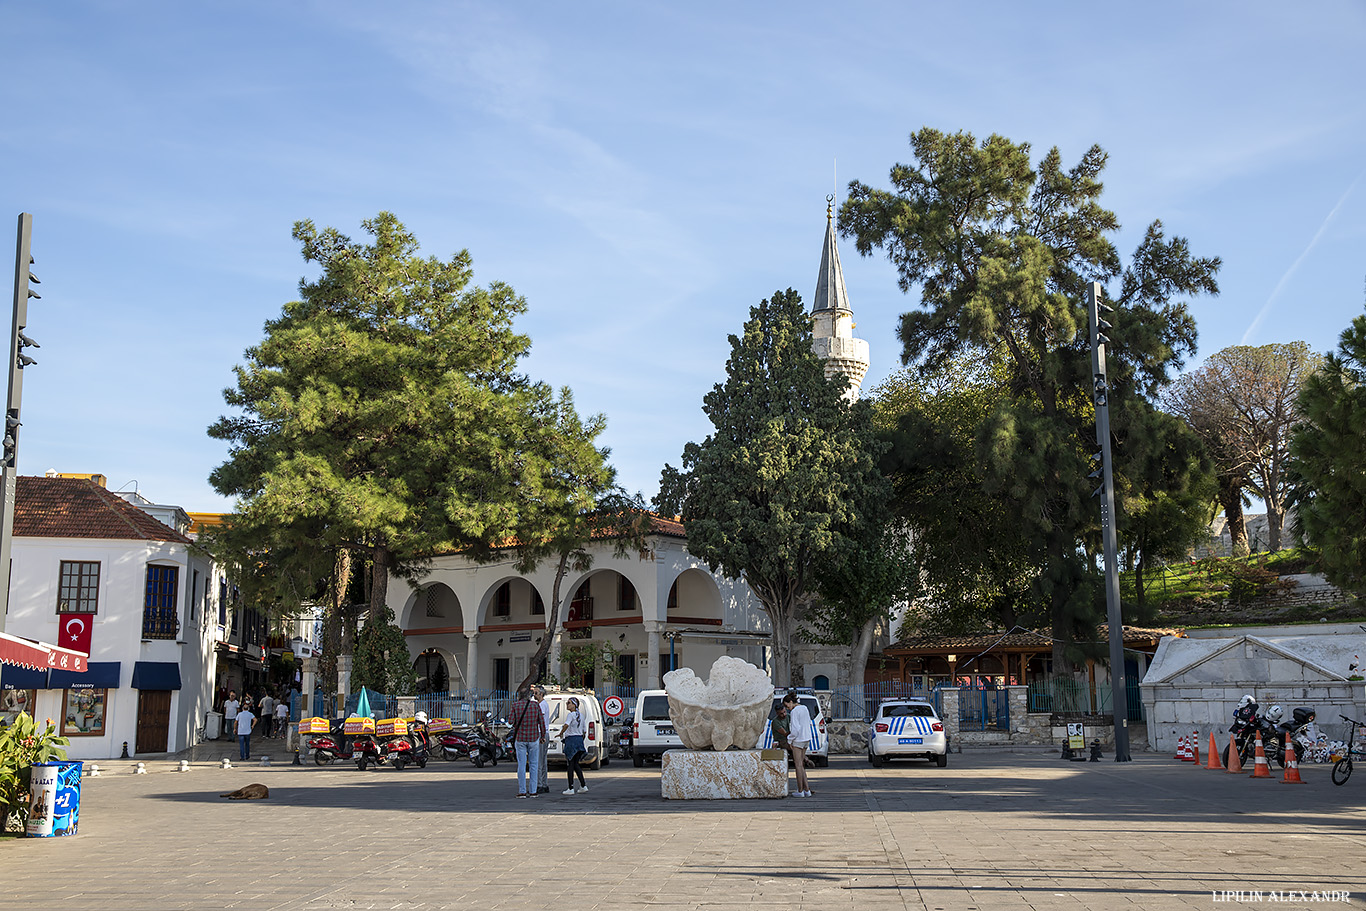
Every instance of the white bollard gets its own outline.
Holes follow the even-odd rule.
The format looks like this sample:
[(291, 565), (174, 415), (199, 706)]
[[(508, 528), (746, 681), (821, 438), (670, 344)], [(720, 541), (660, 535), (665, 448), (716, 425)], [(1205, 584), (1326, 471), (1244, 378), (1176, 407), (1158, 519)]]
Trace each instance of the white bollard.
[(92, 763), (85, 767), (85, 772), (87, 777), (99, 777), (101, 774), (100, 767), (96, 764)]
[(220, 764), (220, 769), (232, 769), (232, 763), (228, 757), (223, 757)]
[(144, 762), (139, 761), (136, 765), (134, 772), (136, 774), (147, 774)]
[(259, 765), (263, 767), (269, 767), (271, 764), (270, 757), (267, 755), (261, 757)]
[(186, 772), (190, 771), (190, 765), (188, 760), (183, 759), (179, 761), (178, 772)]

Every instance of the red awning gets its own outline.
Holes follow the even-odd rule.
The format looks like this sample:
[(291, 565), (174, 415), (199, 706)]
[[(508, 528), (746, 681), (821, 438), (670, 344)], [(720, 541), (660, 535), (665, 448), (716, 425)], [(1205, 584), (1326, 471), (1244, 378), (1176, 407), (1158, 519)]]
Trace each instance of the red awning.
[(35, 670), (50, 668), (57, 668), (77, 672), (85, 672), (88, 654), (0, 632), (0, 663), (4, 663)]

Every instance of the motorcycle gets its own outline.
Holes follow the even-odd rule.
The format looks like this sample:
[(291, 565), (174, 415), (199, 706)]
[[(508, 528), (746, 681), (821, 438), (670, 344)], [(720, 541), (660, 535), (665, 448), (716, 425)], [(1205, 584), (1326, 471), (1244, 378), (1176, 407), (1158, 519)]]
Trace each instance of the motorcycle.
[(609, 756), (613, 758), (629, 758), (632, 754), (632, 731), (630, 725), (622, 725), (609, 739)]
[(339, 757), (350, 756), (351, 749), (343, 730), (344, 724), (344, 719), (336, 719), (330, 726), (330, 733), (310, 737), (307, 742), (307, 747), (312, 750), (316, 765), (324, 765), (329, 764)]
[(394, 736), (385, 741), (382, 746), (385, 757), (399, 772), (407, 765), (411, 763), (423, 769), (427, 764), (429, 753), (428, 739), (425, 732), (415, 729), (407, 735)]
[(441, 735), (438, 741), (441, 749), (443, 758), (449, 761), (468, 758), (475, 762), (476, 766), (482, 766), (484, 760), (480, 758), (486, 754), (491, 755), (493, 751), (492, 747), (475, 734), (471, 732), (458, 732), (452, 731)]
[(371, 765), (382, 765), (385, 761), (385, 753), (379, 748), (379, 743), (372, 734), (362, 734), (356, 736), (351, 745), (351, 757), (356, 763), (359, 770), (364, 771)]
[(511, 740), (502, 738), (498, 735), (489, 718), (485, 718), (476, 725), (475, 730), (480, 737), (491, 745), (492, 751), (491, 763), (496, 765), (498, 760), (515, 761), (515, 749)]
[(1294, 742), (1297, 757), (1301, 760), (1317, 747), (1314, 726), (1316, 714), (1313, 709), (1305, 707), (1292, 709), (1292, 720), (1279, 725), (1283, 742)]
[(1229, 729), (1234, 737), (1234, 743), (1224, 749), (1223, 759), (1226, 768), (1232, 756), (1232, 749), (1237, 748), (1240, 763), (1245, 766), (1255, 761), (1256, 734), (1260, 732), (1264, 753), (1269, 762), (1274, 761), (1283, 769), (1285, 765), (1284, 742), (1285, 735), (1280, 725), (1281, 711), (1279, 706), (1272, 706), (1265, 715), (1260, 713), (1258, 704), (1244, 697), (1244, 701), (1235, 712), (1234, 722)]

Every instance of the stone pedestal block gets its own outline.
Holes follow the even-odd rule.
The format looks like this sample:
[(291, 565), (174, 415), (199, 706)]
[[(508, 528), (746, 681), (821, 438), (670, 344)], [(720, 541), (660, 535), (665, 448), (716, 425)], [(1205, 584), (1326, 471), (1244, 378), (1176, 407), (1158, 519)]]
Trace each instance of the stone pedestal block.
[(721, 752), (700, 750), (669, 750), (662, 755), (661, 792), (664, 799), (735, 799), (778, 798), (787, 796), (788, 784), (787, 755), (782, 750), (734, 750)]

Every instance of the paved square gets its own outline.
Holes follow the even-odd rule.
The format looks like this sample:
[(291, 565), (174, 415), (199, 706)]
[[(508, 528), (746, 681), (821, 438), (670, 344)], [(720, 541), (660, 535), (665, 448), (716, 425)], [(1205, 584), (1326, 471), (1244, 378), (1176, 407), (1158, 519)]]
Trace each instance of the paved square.
[[(80, 834), (67, 839), (0, 839), (0, 910), (242, 909), (254, 911), (325, 911), (329, 909), (611, 909), (660, 908), (926, 909), (994, 911), (998, 909), (1230, 908), (1244, 905), (1215, 899), (1214, 891), (1261, 890), (1263, 903), (1283, 908), (1366, 907), (1366, 768), (1341, 788), (1331, 785), (1328, 766), (1307, 766), (1304, 786), (1249, 779), (1141, 753), (1129, 764), (1062, 762), (1055, 751), (954, 753), (946, 770), (915, 762), (874, 770), (862, 759), (841, 756), (812, 774), (813, 799), (730, 802), (660, 800), (658, 766), (638, 769), (620, 761), (590, 776), (588, 793), (563, 797), (563, 772), (552, 769), (553, 795), (516, 801), (514, 769), (435, 761), (425, 769), (357, 771), (353, 765), (222, 769), (206, 761), (179, 775), (170, 761), (151, 762), (146, 776), (117, 761), (83, 786)], [(1268, 890), (1350, 891), (1351, 902), (1269, 901)], [(272, 797), (263, 801), (226, 801), (217, 796), (253, 781), (268, 785)]]

